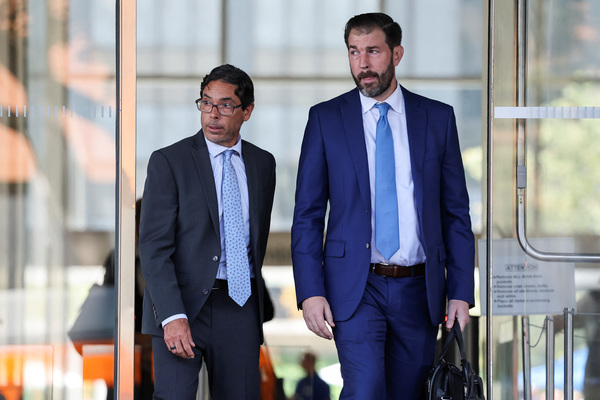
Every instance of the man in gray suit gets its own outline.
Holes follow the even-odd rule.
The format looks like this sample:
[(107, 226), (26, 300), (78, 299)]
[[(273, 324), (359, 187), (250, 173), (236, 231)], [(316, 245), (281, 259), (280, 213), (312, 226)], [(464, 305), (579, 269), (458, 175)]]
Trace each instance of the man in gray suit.
[(203, 80), (197, 105), (201, 115), (202, 131), (153, 153), (149, 162), (142, 209), (139, 245), (142, 269), (146, 282), (142, 332), (152, 335), (155, 366), (155, 399), (195, 399), (199, 373), (203, 358), (207, 366), (210, 390), (213, 399), (259, 399), (259, 351), (262, 339), (264, 283), (261, 272), (268, 237), (275, 185), (275, 160), (271, 154), (240, 138), (240, 128), (250, 117), (254, 107), (253, 83), (245, 72), (230, 65), (222, 65), (212, 70)]

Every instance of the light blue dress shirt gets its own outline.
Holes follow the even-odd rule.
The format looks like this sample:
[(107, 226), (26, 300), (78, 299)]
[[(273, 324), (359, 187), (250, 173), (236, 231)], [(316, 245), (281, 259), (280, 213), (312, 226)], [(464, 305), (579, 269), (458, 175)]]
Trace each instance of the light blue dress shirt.
[[(205, 138), (212, 168), (217, 196), (220, 229), (221, 249), (221, 254), (220, 261), (216, 278), (225, 280), (227, 279), (224, 229), (223, 218), (222, 195), (221, 187), (222, 183), (223, 167), (223, 152), (230, 149), (234, 150), (231, 160), (238, 179), (242, 203), (242, 213), (244, 222), (245, 242), (248, 249), (250, 243), (249, 224), (249, 199), (246, 173), (242, 153), (241, 136), (235, 145), (230, 148), (219, 145), (212, 142)], [(187, 318), (186, 314), (177, 314), (165, 319), (162, 323), (163, 328), (168, 323), (176, 319)], [(254, 277), (251, 254), (249, 254), (250, 277)]]
[[(425, 262), (426, 256), (420, 240), (420, 231), (414, 193), (414, 184), (412, 176), (404, 100), (399, 84), (395, 91), (384, 101), (390, 105), (388, 113), (388, 120), (392, 130), (394, 145), (396, 183), (398, 204), (400, 249), (387, 261), (376, 248), (376, 246), (371, 246), (371, 263), (385, 263), (406, 266), (414, 265)], [(375, 243), (375, 158), (376, 128), (379, 117), (379, 110), (373, 106), (378, 102), (374, 99), (360, 94), (363, 116), (363, 123), (368, 161), (372, 212), (371, 217), (372, 234), (370, 243)]]
[[(247, 180), (244, 162), (243, 161), (241, 137), (233, 147), (229, 148), (211, 142), (205, 138), (213, 171), (218, 203), (219, 220), (220, 224), (221, 252), (221, 256), (217, 275), (216, 279), (227, 279), (225, 245), (225, 237), (223, 219), (222, 192), (221, 190), (223, 173), (223, 152), (227, 150), (234, 150), (231, 160), (233, 166), (236, 173), (240, 190), (242, 205), (242, 213), (244, 221), (244, 231), (246, 247), (249, 248), (250, 243), (249, 206), (249, 198)], [(253, 272), (251, 254), (249, 254), (250, 273), (253, 278)]]

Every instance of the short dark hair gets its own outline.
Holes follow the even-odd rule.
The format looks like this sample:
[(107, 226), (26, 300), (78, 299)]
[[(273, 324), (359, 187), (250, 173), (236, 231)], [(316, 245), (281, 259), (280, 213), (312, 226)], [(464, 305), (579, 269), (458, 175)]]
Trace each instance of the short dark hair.
[(346, 23), (344, 34), (344, 38), (347, 48), (348, 46), (348, 39), (351, 31), (356, 30), (362, 33), (369, 33), (376, 29), (380, 29), (384, 32), (386, 39), (386, 43), (391, 50), (401, 45), (402, 37), (402, 30), (399, 24), (386, 14), (382, 13), (365, 13), (353, 17)]
[(211, 72), (204, 77), (200, 89), (200, 97), (202, 97), (204, 90), (209, 83), (213, 81), (223, 81), (230, 84), (236, 85), (235, 93), (240, 99), (243, 111), (254, 102), (254, 88), (252, 80), (246, 72), (230, 64), (226, 64), (214, 68)]

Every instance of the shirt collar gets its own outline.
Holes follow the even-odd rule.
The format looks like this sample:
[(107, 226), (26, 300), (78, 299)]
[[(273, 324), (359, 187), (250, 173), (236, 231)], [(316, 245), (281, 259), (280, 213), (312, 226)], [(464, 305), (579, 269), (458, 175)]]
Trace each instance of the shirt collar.
[[(400, 86), (398, 82), (396, 90), (387, 98), (383, 101), (390, 105), (391, 109), (398, 113), (404, 113), (404, 100), (402, 91)], [(362, 109), (362, 113), (364, 114), (371, 110), (378, 101), (373, 98), (366, 96), (361, 92), (359, 91), (360, 98)]]
[(240, 135), (235, 145), (231, 147), (226, 147), (212, 142), (205, 137), (204, 138), (207, 145), (207, 148), (210, 156), (214, 158), (217, 157), (227, 150), (234, 150), (237, 154), (241, 156), (242, 152), (242, 144), (241, 135)]

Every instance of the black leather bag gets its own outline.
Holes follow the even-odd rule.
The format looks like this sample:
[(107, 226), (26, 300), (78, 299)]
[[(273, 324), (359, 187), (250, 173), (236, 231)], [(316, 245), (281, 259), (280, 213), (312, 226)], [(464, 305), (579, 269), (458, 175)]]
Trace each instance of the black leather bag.
[[(456, 320), (445, 342), (437, 361), (429, 373), (426, 382), (426, 386), (427, 400), (485, 400), (482, 379), (473, 370), (466, 358), (461, 330)], [(447, 361), (443, 358), (454, 340), (458, 343), (461, 360), (461, 368)]]

